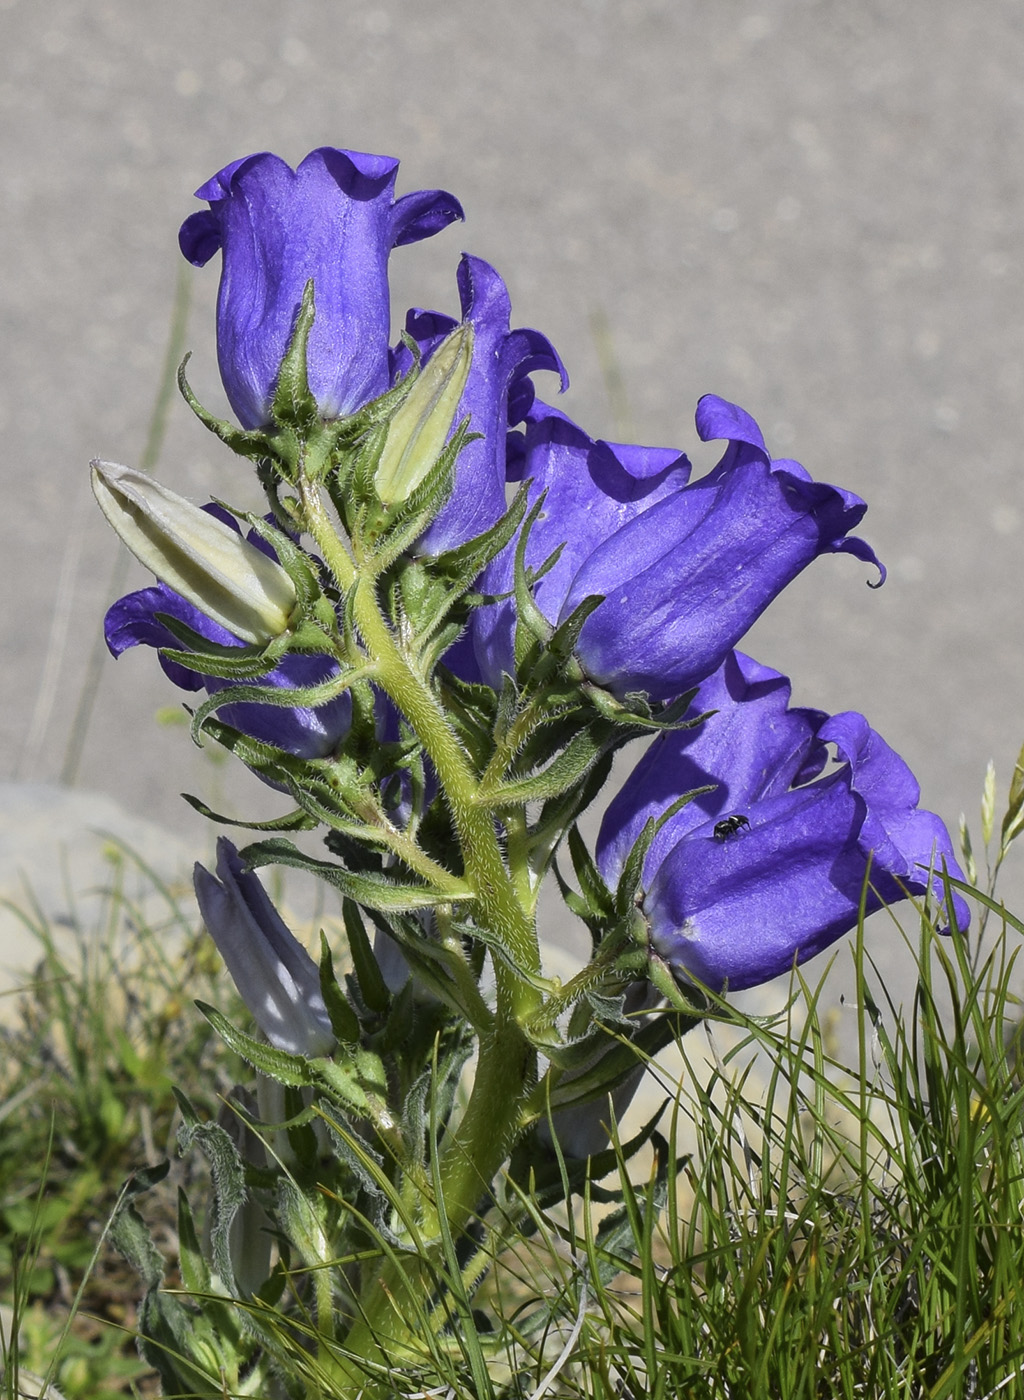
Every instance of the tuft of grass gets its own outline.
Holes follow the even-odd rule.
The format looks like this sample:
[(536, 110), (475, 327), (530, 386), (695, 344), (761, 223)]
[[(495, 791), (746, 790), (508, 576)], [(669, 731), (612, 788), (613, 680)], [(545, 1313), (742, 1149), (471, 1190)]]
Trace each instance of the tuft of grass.
[[(614, 1261), (621, 1271), (614, 1286), (598, 1289), (574, 1359), (575, 1395), (591, 1397), (742, 1397), (800, 1400), (864, 1397), (933, 1400), (1024, 1393), (1024, 1086), (1020, 1074), (1020, 1003), (1014, 990), (1021, 925), (1006, 916), (984, 952), (959, 933), (943, 940), (921, 919), (916, 990), (906, 1013), (892, 1003), (859, 937), (855, 953), (861, 1026), (858, 1062), (850, 1068), (827, 1057), (817, 1005), (822, 991), (799, 981), (795, 1002), (780, 1026), (746, 1022), (740, 1039), (703, 1083), (689, 1045), (683, 1045), (691, 1091), (677, 1097), (667, 1138), (659, 1144), (660, 1175), (679, 1184), (660, 1213), (649, 1208), (653, 1186), (620, 1177), (630, 1232)], [(745, 1088), (754, 1052), (771, 1069), (763, 1094)], [(676, 1148), (685, 1118), (696, 1146), (684, 1155)]]
[[(50, 1375), (69, 1400), (103, 1400), (122, 1393), (147, 1370), (137, 1359), (132, 1335), (138, 1291), (136, 1277), (112, 1249), (96, 1250), (122, 1186), (140, 1164), (172, 1157), (179, 1116), (173, 1089), (177, 1085), (212, 1115), (241, 1072), (240, 1064), (191, 1005), (197, 994), (223, 1000), (225, 984), (213, 946), (173, 890), (128, 850), (108, 846), (108, 880), (94, 917), (86, 924), (75, 915), (71, 931), (55, 928), (36, 905), (12, 907), (39, 943), (39, 959), (33, 978), (5, 1004), (0, 1022), (0, 1302), (9, 1308), (4, 1351), (17, 1350), (27, 1370)], [(182, 1165), (158, 1206), (164, 1237), (173, 1241), (176, 1215), (175, 1188), (190, 1167)], [(141, 869), (149, 894), (143, 903), (129, 896), (127, 874)]]

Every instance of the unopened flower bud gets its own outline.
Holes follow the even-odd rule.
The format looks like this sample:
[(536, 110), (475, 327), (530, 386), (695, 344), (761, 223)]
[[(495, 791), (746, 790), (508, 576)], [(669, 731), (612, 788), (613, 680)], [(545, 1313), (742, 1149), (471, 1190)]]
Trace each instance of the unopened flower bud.
[(296, 603), (295, 587), (285, 570), (225, 523), (162, 485), (145, 472), (97, 460), (92, 463), (92, 488), (105, 517), (134, 555), (163, 583), (244, 642), (262, 645), (286, 631)]
[(472, 359), (473, 331), (471, 324), (465, 323), (453, 331), (438, 347), (419, 375), (411, 390), (389, 422), (387, 436), (375, 478), (375, 487), (380, 500), (386, 505), (406, 500), (425, 479), (444, 448), (466, 383)]
[(294, 1054), (320, 1057), (329, 1053), (336, 1042), (322, 996), (317, 965), (286, 926), (254, 873), (246, 871), (235, 846), (223, 836), (218, 842), (216, 876), (197, 863), (194, 872), (194, 886), (202, 917), (246, 1005), (272, 1045)]

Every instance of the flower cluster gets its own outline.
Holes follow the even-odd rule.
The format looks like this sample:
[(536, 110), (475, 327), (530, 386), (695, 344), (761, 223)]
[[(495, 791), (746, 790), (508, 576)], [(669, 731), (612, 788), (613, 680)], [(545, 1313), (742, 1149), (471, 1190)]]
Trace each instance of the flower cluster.
[[(445, 660), (453, 673), (500, 691), (516, 673), (523, 579), (551, 633), (579, 615), (573, 650), (582, 683), (657, 706), (697, 688), (688, 715), (703, 722), (659, 735), (603, 818), (597, 864), (613, 885), (650, 817), (662, 823), (644, 859), (642, 889), (652, 948), (681, 977), (717, 988), (749, 986), (783, 972), (853, 928), (860, 908), (926, 891), (943, 900), (942, 868), (959, 875), (944, 826), (919, 806), (913, 776), (862, 717), (788, 708), (789, 682), (733, 650), (762, 610), (822, 552), (846, 552), (884, 572), (869, 545), (853, 534), (866, 504), (848, 491), (815, 481), (797, 461), (772, 459), (756, 422), (740, 408), (710, 394), (697, 405), (697, 436), (728, 444), (716, 468), (696, 479), (683, 452), (595, 440), (558, 410), (537, 399), (530, 375), (543, 368), (568, 381), (556, 351), (538, 331), (511, 328), (509, 294), (496, 270), (465, 255), (456, 274), (463, 324), (472, 328), (472, 353), (451, 427), (468, 423), (448, 491), (408, 551), (424, 560), (444, 555), (494, 529), (506, 514), (506, 483), (524, 482), (531, 514), (480, 572), (480, 598)], [(268, 428), (284, 359), (298, 327), (306, 284), (314, 286), (315, 316), (304, 353), (309, 390), (324, 421), (358, 414), (430, 359), (459, 323), (440, 312), (410, 310), (402, 343), (389, 347), (388, 259), (393, 248), (433, 234), (463, 214), (457, 200), (440, 190), (393, 197), (397, 161), (322, 147), (293, 170), (273, 154), (254, 155), (227, 166), (196, 192), (210, 205), (181, 226), (181, 251), (198, 266), (222, 252), (218, 321), (219, 362), (228, 397), (245, 430)], [(260, 700), (240, 701), (238, 682), (220, 715), (225, 724), (297, 758), (321, 758), (341, 751), (349, 730), (352, 701), (346, 689), (319, 705), (270, 705), (265, 687), (299, 690), (329, 681), (338, 664), (327, 656), (289, 652), (259, 678)], [(107, 640), (115, 655), (140, 642), (177, 653), (161, 662), (178, 686), (215, 693), (230, 682), (182, 663), (182, 629), (227, 649), (253, 641), (162, 572), (160, 583), (115, 602), (107, 617)], [(696, 787), (709, 790), (665, 819), (677, 799)], [(274, 558), (265, 541), (251, 534), (250, 546)]]
[[(195, 867), (198, 907), (262, 1036), (202, 1008), (222, 1037), (262, 1077), (256, 1099), (233, 1095), (234, 1131), (200, 1121), (183, 1102), (182, 1143), (200, 1142), (212, 1163), (208, 1239), (182, 1251), (186, 1291), (254, 1295), (291, 1316), (281, 1329), (241, 1322), (199, 1335), (184, 1303), (151, 1286), (139, 1331), (169, 1394), (193, 1393), (199, 1366), (216, 1392), (276, 1393), (291, 1364), (278, 1341), (293, 1338), (304, 1388), (315, 1340), (317, 1373), (330, 1393), (384, 1396), (380, 1378), (417, 1357), (415, 1327), (441, 1335), (488, 1264), (482, 1215), (501, 1198), (503, 1236), (520, 1187), (554, 1203), (613, 1165), (609, 1132), (654, 1054), (707, 1015), (709, 999), (783, 975), (857, 926), (863, 912), (914, 897), (932, 929), (967, 926), (951, 842), (906, 765), (860, 715), (792, 707), (788, 679), (735, 649), (766, 606), (822, 553), (846, 553), (884, 582), (884, 567), (857, 533), (866, 503), (772, 453), (744, 409), (710, 394), (696, 405), (696, 436), (725, 444), (718, 465), (700, 476), (682, 451), (597, 440), (538, 395), (533, 379), (566, 389), (563, 361), (541, 332), (515, 326), (507, 288), (495, 268), (467, 254), (456, 267), (459, 316), (414, 307), (392, 345), (388, 264), (392, 249), (436, 233), (463, 212), (442, 190), (395, 197), (397, 161), (322, 147), (293, 169), (269, 153), (231, 163), (197, 192), (209, 207), (185, 220), (179, 244), (195, 265), (222, 254), (217, 322), (220, 371), (237, 423), (209, 414), (180, 372), (180, 389), (200, 421), (258, 473), (267, 514), (192, 504), (138, 470), (95, 461), (93, 488), (105, 516), (157, 582), (114, 602), (105, 619), (110, 651), (153, 646), (169, 679), (193, 695), (192, 736), (221, 743), (291, 805), (266, 821), (216, 818), (260, 833), (244, 850), (221, 838), (214, 871)], [(326, 931), (318, 967), (285, 925), (255, 871), (272, 863), (306, 871), (339, 893), (347, 951), (342, 979)], [(566, 906), (591, 932), (591, 961), (565, 981), (546, 975), (537, 921), (541, 887), (565, 852), (577, 878), (558, 880)], [(593, 851), (577, 823), (608, 782), (617, 753), (647, 743), (606, 810)], [(257, 1154), (243, 1140), (254, 1128), (269, 1136)], [(655, 1123), (618, 1149), (629, 1156)]]

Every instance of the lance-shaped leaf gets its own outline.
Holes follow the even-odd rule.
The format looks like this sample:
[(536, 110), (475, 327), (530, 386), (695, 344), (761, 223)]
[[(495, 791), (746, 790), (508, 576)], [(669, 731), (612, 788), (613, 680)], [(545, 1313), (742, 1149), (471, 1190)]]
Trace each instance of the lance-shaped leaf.
[(500, 784), (489, 790), (481, 791), (479, 799), (481, 805), (496, 809), (534, 801), (544, 801), (568, 791), (582, 780), (593, 765), (602, 757), (609, 739), (602, 726), (597, 725), (591, 730), (582, 730), (574, 736), (561, 752), (541, 771), (519, 779)]
[(342, 1046), (336, 1059), (297, 1055), (260, 1041), (238, 1029), (216, 1009), (198, 1000), (196, 1005), (229, 1047), (261, 1073), (288, 1088), (313, 1088), (325, 1094), (334, 1102), (387, 1128), (392, 1125), (383, 1098), (386, 1088), (385, 1073), (379, 1057), (367, 1050)]
[(285, 632), (296, 605), (296, 589), (286, 571), (221, 521), (138, 470), (97, 460), (92, 463), (92, 488), (105, 517), (129, 549), (162, 582), (243, 641), (253, 644), (265, 643)]
[(336, 887), (363, 907), (387, 913), (398, 913), (433, 907), (440, 903), (451, 903), (473, 899), (473, 891), (465, 882), (454, 877), (443, 887), (391, 877), (373, 872), (356, 872), (330, 862), (320, 861), (306, 855), (288, 841), (279, 839), (252, 844), (241, 853), (248, 865), (256, 867), (272, 862), (311, 871)]

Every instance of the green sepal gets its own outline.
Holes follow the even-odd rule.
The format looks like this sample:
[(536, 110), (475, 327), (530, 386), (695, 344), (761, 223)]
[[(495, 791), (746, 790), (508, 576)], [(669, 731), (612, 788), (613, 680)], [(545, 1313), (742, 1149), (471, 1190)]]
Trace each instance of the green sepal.
[(279, 1179), (274, 1212), (280, 1221), (283, 1233), (306, 1267), (314, 1270), (326, 1267), (329, 1261), (325, 1254), (326, 1243), (330, 1236), (327, 1200), (319, 1191), (301, 1189), (293, 1179), (283, 1176)]
[(279, 564), (288, 574), (295, 587), (297, 602), (296, 615), (301, 616), (309, 612), (314, 606), (322, 591), (319, 579), (308, 554), (299, 547), (288, 533), (272, 525), (261, 516), (253, 513), (248, 513), (241, 517), (250, 528), (274, 549)]
[(386, 818), (375, 796), (370, 789), (355, 785), (347, 792), (316, 781), (309, 775), (297, 779), (289, 774), (286, 780), (289, 792), (316, 825), (325, 825), (338, 836), (373, 847), (375, 851), (392, 852), (394, 844)]
[(392, 1227), (394, 1187), (385, 1169), (384, 1158), (372, 1149), (358, 1129), (348, 1122), (340, 1123), (320, 1106), (319, 1116), (332, 1142), (338, 1160), (358, 1185), (358, 1199), (351, 1205), (361, 1213), (374, 1235), (376, 1243), (382, 1240), (388, 1247), (400, 1247), (400, 1242)]
[(474, 896), (471, 888), (462, 881), (454, 882), (450, 888), (440, 888), (371, 872), (354, 872), (336, 864), (317, 860), (304, 854), (290, 842), (278, 839), (252, 844), (241, 852), (242, 858), (250, 868), (276, 863), (313, 872), (364, 907), (386, 913), (399, 913), (431, 908), (438, 904), (470, 900)]
[(266, 432), (258, 430), (243, 430), (228, 421), (217, 418), (202, 406), (189, 385), (186, 376), (186, 367), (191, 357), (191, 351), (184, 358), (177, 372), (177, 381), (179, 390), (189, 407), (202, 424), (224, 442), (235, 454), (258, 462), (269, 458), (273, 453), (271, 440)]
[(289, 635), (285, 633), (262, 646), (256, 645), (230, 646), (212, 642), (181, 621), (165, 613), (157, 612), (154, 616), (170, 633), (189, 650), (180, 651), (167, 647), (160, 647), (160, 654), (195, 672), (230, 679), (258, 678), (273, 670), (289, 647)]
[(200, 1000), (196, 1000), (195, 1004), (202, 1015), (206, 1018), (229, 1047), (255, 1069), (286, 1087), (312, 1088), (316, 1082), (313, 1059), (292, 1054), (253, 1037), (238, 1029), (217, 1009)]
[(308, 338), (315, 318), (314, 284), (310, 277), (305, 283), (293, 333), (278, 372), (271, 408), (271, 416), (274, 423), (294, 428), (303, 436), (316, 425), (319, 419), (319, 408), (309, 388), (307, 369)]
[(233, 826), (242, 829), (273, 832), (286, 831), (309, 830), (316, 826), (316, 820), (300, 808), (281, 817), (260, 821), (248, 821), (234, 817), (230, 817), (217, 813), (198, 797), (188, 793), (181, 793), (182, 798), (195, 810), (209, 820), (221, 825)]
[(601, 731), (595, 732), (596, 725), (576, 732), (569, 742), (545, 768), (521, 779), (505, 781), (498, 785), (480, 791), (478, 801), (481, 806), (495, 810), (558, 797), (581, 782), (595, 763), (603, 756), (609, 735)]
[(430, 560), (431, 569), (453, 586), (467, 590), (486, 565), (494, 559), (509, 543), (522, 523), (528, 503), (529, 485), (523, 482), (505, 512), (491, 527), (452, 549), (433, 556)]
[(153, 1241), (149, 1230), (136, 1210), (134, 1203), (135, 1197), (163, 1181), (170, 1169), (170, 1162), (166, 1161), (152, 1167), (142, 1168), (133, 1172), (121, 1189), (110, 1223), (109, 1232), (113, 1243), (138, 1275), (147, 1291), (159, 1287), (164, 1277), (164, 1261)]
[(333, 1101), (367, 1117), (377, 1126), (390, 1123), (390, 1115), (386, 1107), (387, 1081), (384, 1067), (379, 1057), (369, 1050), (360, 1048), (342, 1059), (317, 1061), (320, 1077), (319, 1087)]
[(589, 683), (586, 687), (588, 698), (600, 715), (614, 723), (633, 727), (638, 735), (647, 732), (679, 731), (697, 727), (718, 712), (711, 710), (689, 719), (684, 718), (696, 693), (696, 688), (686, 692), (661, 708), (652, 707), (649, 697), (641, 692), (627, 694), (624, 700), (620, 700), (602, 687)]
[(550, 979), (521, 965), (512, 955), (500, 934), (475, 923), (464, 927), (467, 934), (488, 949), (492, 957), (499, 960), (522, 980), (535, 989), (546, 994), (550, 993), (553, 985)]
[(655, 836), (670, 819), (697, 797), (717, 789), (718, 784), (710, 784), (692, 790), (682, 795), (659, 815), (648, 819), (627, 856), (615, 893), (615, 908), (618, 915), (623, 918), (634, 907), (642, 887), (643, 867)]
[(571, 1073), (586, 1064), (586, 1057), (608, 1043), (609, 1031), (600, 1027), (577, 1044), (555, 1052), (545, 1052), (557, 1070), (561, 1071), (561, 1084), (556, 1076), (549, 1092), (551, 1109), (574, 1106), (590, 1101), (612, 1089), (635, 1068), (638, 1061), (648, 1062), (670, 1043), (701, 1023), (703, 1015), (692, 1005), (684, 1011), (659, 1009), (643, 1024), (631, 1031), (628, 1037), (615, 1037), (617, 1043), (583, 1073)]
[[(410, 994), (420, 989), (425, 989), (472, 1027), (480, 1035), (489, 1033), (493, 1029), (494, 1017), (477, 985), (479, 971), (472, 966), (461, 946), (453, 946), (453, 941), (439, 942), (436, 937), (426, 934), (415, 919), (392, 919), (386, 930), (398, 945), (409, 966), (411, 977), (406, 986)], [(478, 933), (476, 926), (455, 923), (452, 929), (463, 930), (471, 938)], [(499, 945), (496, 955), (501, 956), (504, 951)], [(515, 965), (506, 958), (507, 966)]]
[[(387, 421), (366, 422), (364, 430), (347, 451), (341, 455), (335, 468), (325, 479), (328, 492), (345, 529), (353, 541), (363, 541), (366, 536), (366, 519), (368, 510), (375, 508), (376, 498), (373, 484), (378, 462), (387, 437)], [(390, 392), (392, 397), (400, 391), (400, 385)]]
[(592, 594), (585, 597), (574, 609), (568, 618), (553, 631), (547, 644), (547, 653), (563, 662), (570, 658), (578, 642), (580, 634), (587, 620), (604, 601), (604, 595)]
[(543, 509), (546, 493), (542, 492), (525, 518), (517, 544), (514, 563), (514, 594), (516, 606), (516, 620), (514, 650), (517, 673), (522, 674), (528, 660), (538, 644), (545, 646), (554, 630), (535, 602), (532, 591), (533, 576), (528, 573), (525, 562), (525, 556), (530, 531)]
[[(213, 1190), (210, 1241), (213, 1266), (224, 1287), (237, 1296), (238, 1290), (231, 1253), (230, 1235), (232, 1222), (247, 1198), (244, 1167), (239, 1151), (226, 1129), (216, 1122), (201, 1121), (192, 1109), (190, 1115), (183, 1113), (183, 1121), (178, 1132), (178, 1150), (183, 1156), (194, 1143), (198, 1144), (209, 1164)], [(181, 1096), (178, 1103), (188, 1102)]]
[(568, 848), (574, 871), (587, 907), (597, 916), (609, 919), (615, 915), (614, 899), (575, 823), (568, 832)]
[(593, 935), (595, 924), (598, 918), (587, 899), (572, 889), (565, 880), (556, 864), (554, 868), (555, 878), (564, 903), (570, 912), (587, 924)]
[(195, 711), (191, 724), (192, 737), (197, 742), (208, 718), (225, 706), (239, 703), (264, 705), (281, 708), (315, 708), (328, 704), (349, 688), (352, 678), (341, 674), (309, 686), (292, 688), (276, 686), (263, 686), (253, 683), (226, 687), (213, 693)]
[(492, 733), (495, 724), (499, 701), (499, 695), (490, 686), (464, 681), (442, 665), (438, 668), (436, 676), (447, 717), (461, 743), (480, 769), (484, 766), (492, 746)]
[(666, 998), (674, 1010), (685, 1015), (700, 1013), (700, 1019), (707, 1008), (707, 1000), (698, 989), (690, 984), (681, 984), (675, 977), (669, 964), (651, 949), (648, 956), (647, 976), (652, 985)]
[(210, 716), (203, 721), (203, 732), (241, 760), (245, 765), (277, 786), (289, 787), (289, 777), (297, 773), (307, 761), (288, 754), (274, 746), (255, 739)]
[(539, 878), (549, 867), (566, 831), (580, 816), (603, 790), (611, 772), (614, 756), (614, 752), (606, 751), (587, 773), (581, 784), (544, 804), (536, 820), (530, 827), (530, 867)]
[(379, 1016), (385, 1015), (391, 1006), (391, 995), (385, 982), (368, 937), (363, 921), (356, 904), (351, 898), (344, 898), (342, 904), (343, 918), (355, 976), (360, 996), (369, 1010)]
[(321, 992), (334, 1034), (338, 1041), (348, 1044), (358, 1043), (361, 1036), (361, 1028), (355, 1012), (343, 994), (334, 972), (333, 957), (325, 932), (321, 928), (320, 933), (321, 954), (319, 966), (319, 978)]

